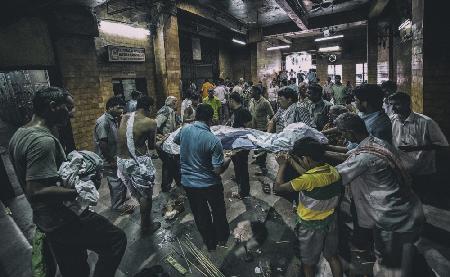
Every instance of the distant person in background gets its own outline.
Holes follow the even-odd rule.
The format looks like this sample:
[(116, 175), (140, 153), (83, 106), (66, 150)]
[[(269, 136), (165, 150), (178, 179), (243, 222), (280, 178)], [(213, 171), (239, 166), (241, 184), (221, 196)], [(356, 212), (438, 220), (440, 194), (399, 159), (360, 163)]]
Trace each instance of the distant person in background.
[(270, 84), (270, 86), (268, 90), (268, 99), (271, 105), (274, 112), (277, 110), (277, 102), (279, 86), (278, 85), (276, 79), (274, 79)]
[(237, 81), (234, 87), (233, 86), (232, 92), (239, 92), (237, 93), (242, 94), (244, 87), (244, 79), (242, 78), (240, 78), (238, 83)]
[(331, 103), (323, 99), (323, 94), (322, 87), (317, 84), (313, 84), (308, 86), (308, 96), (312, 102), (310, 109), (310, 113), (312, 117), (313, 121), (315, 125), (318, 130), (322, 130), (325, 125), (328, 121), (328, 116), (329, 110), (332, 105)]
[[(268, 123), (274, 115), (274, 113), (269, 101), (262, 96), (262, 92), (260, 86), (252, 86), (252, 98), (249, 103), (249, 110), (252, 116), (252, 125), (254, 129), (262, 131), (266, 131)], [(258, 164), (264, 176), (267, 172), (266, 163), (267, 153), (263, 151), (255, 151), (256, 158), (255, 163)]]
[(306, 77), (308, 81), (309, 84), (316, 83), (318, 83), (315, 69), (309, 69), (309, 72), (308, 72)]
[(125, 110), (126, 113), (130, 113), (136, 111), (137, 99), (142, 95), (141, 92), (137, 91), (138, 90), (133, 90), (131, 93), (131, 99), (127, 101), (126, 105)]
[(340, 75), (336, 75), (335, 78), (335, 82), (333, 86), (332, 87), (334, 104), (337, 105), (345, 105), (346, 89), (341, 82), (341, 77)]
[(382, 90), (384, 94), (383, 104), (383, 108), (385, 112), (389, 117), (393, 115), (392, 107), (389, 102), (389, 97), (395, 93), (397, 92), (397, 84), (393, 81), (390, 80), (382, 82), (381, 87)]
[(350, 81), (347, 81), (345, 88), (345, 93), (347, 99), (347, 96), (352, 94), (353, 87)]
[(333, 97), (333, 90), (332, 88), (334, 84), (331, 77), (327, 77), (327, 82), (323, 88), (323, 98), (328, 101), (332, 101), (331, 100)]
[(289, 87), (295, 91), (297, 94), (299, 90), (299, 86), (296, 84), (296, 80), (294, 79), (290, 79), (289, 82), (288, 88)]
[(189, 101), (190, 101), (190, 105), (187, 105), (184, 110), (183, 113), (183, 119), (182, 117), (183, 123), (191, 123), (196, 120), (195, 119), (196, 109), (199, 103), (199, 97), (197, 94), (193, 94), (192, 96), (191, 94)]
[(201, 87), (202, 93), (202, 98), (204, 98), (208, 96), (208, 92), (209, 90), (214, 88), (215, 87), (214, 84), (213, 84), (207, 79), (206, 78), (203, 84), (202, 85), (202, 89)]
[(304, 78), (300, 76), (300, 78), (298, 80), (298, 89), (301, 90), (307, 87), (308, 85), (305, 81), (304, 83)]
[(217, 98), (214, 94), (214, 90), (212, 87), (208, 92), (208, 96), (204, 98), (203, 99), (202, 103), (206, 104), (212, 107), (212, 108), (214, 112), (213, 117), (213, 123), (211, 124), (215, 125), (219, 124), (220, 120), (220, 115), (222, 104), (218, 97)]
[(218, 83), (218, 87), (217, 85), (215, 89), (214, 87), (214, 95), (219, 99), (221, 103), (220, 116), (219, 121), (221, 124), (225, 124), (229, 117), (229, 113), (227, 101), (228, 97), (228, 91), (224, 84), (224, 80), (219, 78)]

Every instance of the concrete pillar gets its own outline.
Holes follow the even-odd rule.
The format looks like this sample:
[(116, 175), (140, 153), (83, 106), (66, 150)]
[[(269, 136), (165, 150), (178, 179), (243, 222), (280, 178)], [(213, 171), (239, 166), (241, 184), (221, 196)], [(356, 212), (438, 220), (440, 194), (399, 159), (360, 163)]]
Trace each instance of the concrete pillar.
[(250, 67), (251, 73), (251, 80), (254, 84), (258, 82), (259, 81), (258, 77), (257, 68), (257, 43), (255, 43), (250, 45), (250, 61), (251, 69)]
[(178, 24), (177, 17), (173, 13), (168, 15), (164, 14), (159, 15), (159, 19), (154, 34), (154, 49), (155, 63), (156, 91), (157, 105), (159, 106), (163, 105), (164, 101), (167, 96), (174, 96), (181, 100), (180, 78), (181, 80), (180, 53), (179, 43)]
[(232, 68), (231, 53), (230, 49), (223, 45), (219, 45), (219, 77), (223, 79), (227, 78), (231, 78), (233, 77), (232, 72), (233, 74)]
[(368, 83), (377, 84), (377, 73), (378, 51), (377, 20), (369, 19), (367, 26), (367, 55), (368, 77)]
[(450, 83), (450, 54), (447, 49), (450, 49), (450, 42), (447, 37), (450, 30), (450, 25), (441, 21), (447, 16), (446, 10), (439, 5), (433, 5), (433, 2), (422, 0), (412, 0), (412, 28), (413, 32), (412, 49), (412, 77), (411, 92), (413, 104), (413, 110), (424, 113), (434, 119), (440, 126), (446, 135), (450, 138), (450, 116), (448, 110), (448, 106), (450, 102), (450, 95), (449, 91)]
[(318, 56), (316, 60), (316, 74), (317, 76), (320, 80), (321, 85), (325, 85), (327, 83), (328, 73), (328, 61), (326, 57), (320, 57)]
[(342, 66), (342, 82), (345, 86), (348, 80), (349, 80), (354, 87), (356, 80), (356, 64), (352, 62), (344, 62)]

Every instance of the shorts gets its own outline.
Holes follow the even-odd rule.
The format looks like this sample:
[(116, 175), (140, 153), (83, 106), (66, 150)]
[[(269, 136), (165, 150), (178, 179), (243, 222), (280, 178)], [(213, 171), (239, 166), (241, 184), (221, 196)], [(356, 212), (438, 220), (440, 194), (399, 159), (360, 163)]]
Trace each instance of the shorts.
[(117, 175), (122, 181), (130, 192), (131, 196), (138, 200), (144, 198), (151, 199), (153, 194), (153, 186), (155, 178), (155, 170), (150, 156), (137, 156), (137, 162), (133, 159), (125, 159), (117, 158)]
[(300, 223), (297, 224), (296, 231), (298, 240), (300, 256), (300, 260), (307, 265), (315, 265), (319, 263), (321, 252), (325, 258), (329, 258), (337, 255), (338, 251), (338, 235), (337, 220), (335, 215), (332, 215), (332, 218), (330, 222), (326, 227), (318, 229), (314, 229), (306, 227)]

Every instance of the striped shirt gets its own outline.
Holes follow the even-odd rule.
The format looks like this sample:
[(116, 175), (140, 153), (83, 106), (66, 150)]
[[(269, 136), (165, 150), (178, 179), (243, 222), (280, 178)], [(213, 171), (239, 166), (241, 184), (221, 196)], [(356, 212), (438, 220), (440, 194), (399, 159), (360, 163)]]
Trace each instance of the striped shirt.
[(342, 192), (342, 187), (339, 173), (335, 168), (327, 164), (325, 164), (309, 170), (302, 175), (291, 181), (291, 185), (295, 191), (299, 191), (299, 203), (297, 209), (297, 213), (302, 224), (309, 225), (314, 228), (326, 224), (327, 220), (333, 215), (338, 204), (339, 198)]

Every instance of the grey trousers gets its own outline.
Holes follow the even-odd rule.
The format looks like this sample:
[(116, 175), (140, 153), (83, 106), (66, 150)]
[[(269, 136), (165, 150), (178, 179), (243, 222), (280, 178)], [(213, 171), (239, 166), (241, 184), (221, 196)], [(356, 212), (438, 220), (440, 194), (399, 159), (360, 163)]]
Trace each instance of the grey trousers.
[(109, 189), (110, 190), (111, 206), (112, 209), (120, 209), (126, 201), (126, 196), (127, 190), (125, 186), (121, 180), (117, 175), (117, 169), (105, 165), (104, 170), (104, 176), (106, 177)]

